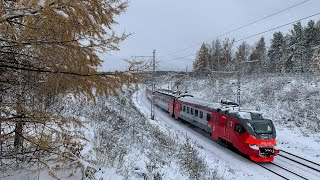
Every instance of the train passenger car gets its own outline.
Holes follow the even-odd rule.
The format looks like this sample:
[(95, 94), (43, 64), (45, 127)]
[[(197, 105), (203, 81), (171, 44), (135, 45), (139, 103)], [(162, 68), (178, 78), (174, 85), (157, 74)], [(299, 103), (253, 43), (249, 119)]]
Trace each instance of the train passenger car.
[(160, 89), (155, 92), (155, 104), (164, 110), (168, 112), (169, 112), (169, 102), (173, 99), (175, 98), (175, 93), (171, 91), (165, 90)]
[(231, 145), (236, 148), (241, 152), (249, 156), (252, 161), (259, 162), (270, 162), (274, 160), (274, 156), (280, 153), (276, 146), (276, 133), (275, 128), (271, 120), (264, 118), (259, 112), (251, 111), (238, 111), (237, 103), (228, 102), (216, 103), (212, 103), (194, 98), (190, 95), (177, 95), (179, 96), (174, 96), (169, 100), (168, 109), (170, 114), (176, 119), (181, 119), (195, 125), (196, 126), (211, 134), (212, 139), (222, 142), (228, 145)]
[[(169, 112), (169, 102), (173, 100), (178, 92), (171, 91), (169, 90), (161, 89), (157, 89), (154, 96), (155, 104), (156, 105), (166, 111)], [(152, 98), (152, 92), (149, 87), (146, 90), (147, 94), (147, 98), (151, 100)]]

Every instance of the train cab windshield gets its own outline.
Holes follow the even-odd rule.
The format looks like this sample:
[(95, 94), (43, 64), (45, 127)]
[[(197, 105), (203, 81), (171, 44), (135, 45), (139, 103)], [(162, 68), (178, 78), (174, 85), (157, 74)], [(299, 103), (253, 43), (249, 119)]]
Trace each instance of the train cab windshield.
[(251, 126), (255, 133), (260, 134), (272, 134), (273, 132), (273, 130), (271, 122), (265, 121), (264, 121), (258, 120), (260, 121), (253, 121), (251, 122)]

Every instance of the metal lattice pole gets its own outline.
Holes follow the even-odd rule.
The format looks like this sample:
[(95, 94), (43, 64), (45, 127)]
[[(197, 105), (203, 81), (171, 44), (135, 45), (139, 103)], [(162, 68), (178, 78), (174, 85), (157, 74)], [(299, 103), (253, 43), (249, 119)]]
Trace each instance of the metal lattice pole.
[[(155, 113), (154, 109), (155, 105), (155, 71), (156, 61), (155, 52), (157, 51), (153, 50), (153, 55), (151, 56), (132, 56), (132, 57), (134, 60), (134, 62), (136, 62), (135, 60), (141, 58), (142, 59), (141, 63), (145, 57), (146, 58), (152, 58), (151, 64), (152, 66), (152, 89), (151, 106), (151, 119), (154, 120)], [(138, 66), (137, 69), (137, 74), (139, 69), (140, 68), (144, 68)], [(148, 66), (146, 67), (150, 67), (151, 66)], [(149, 65), (149, 63), (147, 64)]]
[[(3, 151), (2, 144), (2, 139), (0, 138), (0, 158), (1, 156), (0, 160), (0, 164), (2, 167), (2, 155)], [(1, 138), (2, 132), (2, 125), (1, 127), (2, 122), (0, 120), (0, 136)]]
[(239, 110), (240, 112), (241, 102), (241, 84), (240, 80), (241, 72), (241, 65), (240, 61), (238, 61), (238, 65), (237, 80), (237, 102), (239, 106)]
[(237, 91), (237, 101), (239, 105), (239, 110), (240, 112), (241, 102), (241, 78), (242, 64), (247, 63), (251, 63), (258, 62), (258, 60), (248, 61), (242, 61), (241, 63), (239, 59), (238, 61), (238, 73), (237, 77), (238, 81), (237, 79), (238, 83), (236, 84), (238, 84)]
[(154, 107), (155, 109), (155, 50), (153, 50), (153, 57), (152, 64), (153, 68), (152, 79), (153, 83), (152, 81), (152, 96), (151, 111), (151, 119), (154, 120), (155, 112)]

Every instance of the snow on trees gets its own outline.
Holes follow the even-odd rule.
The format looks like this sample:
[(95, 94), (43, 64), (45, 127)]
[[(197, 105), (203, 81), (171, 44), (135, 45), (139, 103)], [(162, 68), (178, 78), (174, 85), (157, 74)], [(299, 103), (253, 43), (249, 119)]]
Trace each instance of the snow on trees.
[(312, 57), (315, 49), (319, 44), (320, 46), (320, 32), (316, 27), (316, 26), (315, 22), (311, 20), (310, 22), (309, 20), (307, 27), (305, 27), (304, 32), (305, 40), (305, 44), (307, 51), (307, 60), (310, 60)]
[(288, 49), (288, 58), (285, 63), (285, 68), (287, 72), (305, 72), (306, 70), (306, 55), (305, 40), (303, 32), (303, 28), (300, 21), (299, 23), (294, 24), (292, 31), (291, 29), (290, 31)]
[(308, 22), (307, 26), (304, 26), (299, 22), (293, 25), (293, 27), (288, 34), (284, 34), (281, 32), (275, 32), (271, 41), (270, 48), (266, 49), (266, 43), (264, 37), (261, 37), (253, 48), (251, 49), (250, 45), (246, 43), (238, 46), (237, 52), (233, 52), (234, 48), (233, 47), (235, 41), (227, 38), (223, 41), (216, 39), (209, 45), (203, 44), (197, 55), (198, 59), (199, 54), (203, 49), (205, 45), (208, 50), (208, 58), (203, 58), (201, 62), (194, 61), (194, 67), (199, 67), (208, 71), (229, 71), (237, 68), (237, 64), (234, 60), (242, 60), (258, 61), (251, 63), (247, 63), (244, 68), (248, 73), (257, 72), (269, 72), (273, 73), (288, 72), (307, 72), (311, 71), (311, 60), (316, 49), (320, 44), (320, 21), (316, 23), (312, 20)]
[(271, 41), (271, 46), (268, 52), (268, 57), (269, 59), (267, 67), (269, 73), (270, 72), (272, 71), (276, 72), (280, 72), (282, 71), (283, 63), (283, 59), (285, 51), (285, 38), (282, 33), (283, 32), (277, 32), (273, 34), (273, 38)]
[(41, 163), (50, 170), (52, 162), (60, 164), (60, 168), (67, 167), (67, 169), (82, 168), (83, 163), (79, 159), (79, 151), (85, 146), (80, 140), (86, 138), (77, 129), (83, 127), (81, 120), (75, 117), (65, 117), (59, 110), (52, 107), (55, 102), (59, 102), (67, 93), (79, 97), (85, 97), (89, 100), (95, 101), (95, 95), (106, 95), (114, 93), (124, 85), (133, 82), (134, 78), (125, 73), (103, 73), (97, 72), (97, 68), (101, 65), (102, 61), (97, 55), (97, 51), (104, 52), (118, 50), (118, 44), (126, 38), (126, 34), (116, 34), (112, 27), (116, 22), (114, 17), (124, 12), (128, 5), (126, 1), (117, 0), (109, 1), (98, 0), (92, 1), (69, 1), (22, 0), (18, 1), (0, 1), (0, 96), (1, 102), (0, 107), (1, 141), (7, 145), (2, 157), (7, 158), (3, 167), (12, 168), (12, 164), (18, 165), (23, 162), (27, 162), (31, 165), (36, 162)]
[(201, 46), (201, 47), (197, 54), (196, 59), (194, 62), (193, 67), (194, 71), (198, 74), (202, 74), (206, 72), (207, 70), (207, 65), (209, 54), (208, 48), (206, 44), (204, 42)]
[(311, 62), (311, 68), (310, 66), (311, 72), (316, 73), (320, 73), (320, 48), (319, 46), (313, 55)]
[(215, 39), (217, 40), (213, 41), (211, 46), (209, 46), (209, 52), (208, 67), (210, 70), (211, 71), (216, 71), (220, 70), (220, 63), (222, 55), (222, 48), (221, 41), (219, 39)]
[(257, 72), (261, 72), (266, 70), (267, 63), (266, 60), (266, 47), (264, 37), (261, 37), (257, 43), (251, 54), (249, 58), (250, 61), (256, 61), (258, 62), (250, 63), (250, 67), (249, 72), (253, 72), (253, 71)]
[(233, 39), (231, 40), (227, 38), (223, 41), (223, 48), (221, 54), (221, 58), (220, 65), (222, 70), (232, 70), (234, 69), (232, 65), (233, 53), (233, 51), (232, 51), (235, 40)]
[(234, 66), (233, 61), (232, 63), (233, 58), (233, 54), (232, 47), (233, 49), (234, 40), (230, 40), (227, 38), (222, 42), (218, 39), (217, 39), (211, 43), (213, 44), (210, 45), (203, 43), (200, 49), (197, 53), (196, 59), (193, 64), (194, 70), (197, 74), (202, 74), (206, 72), (220, 71), (229, 70), (233, 70)]

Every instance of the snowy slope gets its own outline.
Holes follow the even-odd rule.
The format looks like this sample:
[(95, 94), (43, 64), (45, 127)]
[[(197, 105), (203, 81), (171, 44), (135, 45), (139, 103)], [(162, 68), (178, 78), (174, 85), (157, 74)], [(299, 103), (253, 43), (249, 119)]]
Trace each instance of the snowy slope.
[[(119, 92), (119, 96), (101, 97), (97, 97), (96, 103), (88, 102), (84, 99), (65, 98), (55, 108), (65, 107), (62, 113), (66, 114), (71, 114), (78, 117), (82, 120), (86, 127), (79, 130), (85, 134), (87, 141), (83, 141), (86, 145), (81, 149), (80, 158), (81, 163), (86, 166), (91, 165), (96, 171), (93, 177), (85, 177), (85, 179), (103, 179), (107, 180), (138, 179), (219, 179), (214, 169), (209, 169), (192, 143), (187, 141), (181, 141), (180, 137), (175, 133), (170, 133), (160, 130), (158, 124), (150, 120), (136, 108), (132, 101), (132, 89), (128, 88)], [(34, 172), (29, 169), (18, 169), (15, 171), (6, 173), (8, 175), (0, 174), (0, 179), (13, 180), (17, 179), (21, 180), (38, 179), (55, 179), (50, 177), (45, 169), (37, 170), (38, 167), (34, 167)], [(64, 170), (55, 173), (60, 179), (81, 179), (83, 174), (78, 170)]]

